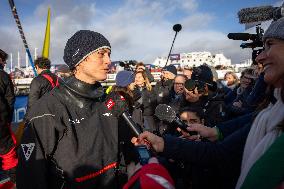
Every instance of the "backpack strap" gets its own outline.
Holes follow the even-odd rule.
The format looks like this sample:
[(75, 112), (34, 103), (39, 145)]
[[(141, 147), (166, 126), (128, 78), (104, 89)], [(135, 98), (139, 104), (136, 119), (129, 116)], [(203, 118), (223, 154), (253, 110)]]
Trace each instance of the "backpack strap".
[(46, 78), (50, 83), (52, 86), (52, 88), (59, 86), (58, 76), (57, 78), (56, 76), (56, 82), (54, 82), (54, 81), (50, 75), (46, 74), (42, 74), (42, 76)]

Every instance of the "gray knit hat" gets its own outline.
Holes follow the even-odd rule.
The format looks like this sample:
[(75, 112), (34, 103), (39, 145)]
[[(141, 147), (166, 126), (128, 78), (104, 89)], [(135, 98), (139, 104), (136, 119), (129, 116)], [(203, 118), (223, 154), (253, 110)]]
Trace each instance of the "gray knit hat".
[(65, 62), (69, 67), (71, 70), (75, 67), (88, 56), (94, 52), (99, 50), (103, 48), (111, 49), (111, 47), (109, 41), (101, 34), (100, 33), (88, 30), (80, 30), (75, 33), (67, 42), (64, 51), (64, 56), (63, 58)]
[(264, 34), (263, 39), (264, 43), (267, 38), (275, 38), (284, 40), (284, 17), (281, 18), (277, 20), (272, 22)]

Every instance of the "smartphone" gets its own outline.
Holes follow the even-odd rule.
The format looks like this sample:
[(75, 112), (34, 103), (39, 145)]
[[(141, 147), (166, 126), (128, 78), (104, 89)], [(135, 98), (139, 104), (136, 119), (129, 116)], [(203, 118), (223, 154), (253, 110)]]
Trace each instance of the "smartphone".
[(137, 145), (139, 146), (135, 146), (139, 160), (140, 164), (143, 165), (147, 164), (149, 159), (151, 158), (151, 154), (150, 152), (145, 145)]

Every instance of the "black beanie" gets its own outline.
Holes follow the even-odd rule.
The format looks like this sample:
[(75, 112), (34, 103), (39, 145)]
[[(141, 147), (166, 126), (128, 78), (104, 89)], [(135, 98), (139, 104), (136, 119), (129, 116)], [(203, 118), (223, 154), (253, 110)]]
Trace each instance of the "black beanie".
[(65, 62), (69, 67), (71, 70), (76, 66), (83, 60), (92, 53), (99, 50), (103, 48), (111, 49), (111, 47), (109, 41), (101, 34), (100, 33), (88, 30), (78, 30), (67, 42), (64, 51), (64, 56), (63, 58)]
[(175, 75), (177, 75), (177, 70), (175, 66), (173, 65), (168, 65), (170, 66), (165, 66), (163, 69), (163, 71), (168, 71), (174, 74)]

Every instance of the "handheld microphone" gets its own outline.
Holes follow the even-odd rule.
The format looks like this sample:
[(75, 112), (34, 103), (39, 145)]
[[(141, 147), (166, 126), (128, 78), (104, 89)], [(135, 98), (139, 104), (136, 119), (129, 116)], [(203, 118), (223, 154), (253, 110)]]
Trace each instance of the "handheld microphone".
[(189, 131), (185, 128), (189, 127), (181, 120), (176, 115), (176, 113), (172, 107), (165, 104), (160, 104), (156, 107), (155, 112), (155, 116), (157, 116), (160, 120), (165, 121), (171, 123), (171, 126), (174, 126), (179, 128), (185, 132), (190, 134), (191, 135), (195, 135), (199, 134), (195, 131)]
[(248, 8), (241, 9), (238, 13), (239, 21), (242, 24), (257, 22), (261, 22), (271, 20), (271, 19), (276, 20), (284, 16), (284, 9), (283, 5), (280, 7), (264, 6)]
[(128, 111), (128, 106), (126, 102), (124, 97), (122, 95), (115, 93), (117, 94), (111, 94), (107, 100), (105, 104), (108, 110), (110, 110), (114, 116), (118, 117), (122, 117), (126, 122), (130, 129), (132, 130), (136, 137), (140, 134), (142, 133), (142, 131), (138, 125), (134, 122), (131, 116)]

